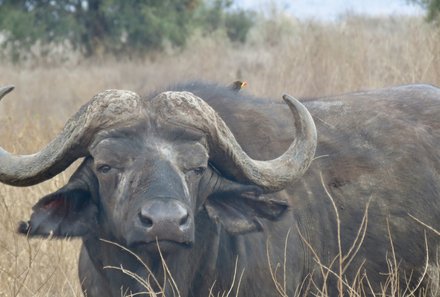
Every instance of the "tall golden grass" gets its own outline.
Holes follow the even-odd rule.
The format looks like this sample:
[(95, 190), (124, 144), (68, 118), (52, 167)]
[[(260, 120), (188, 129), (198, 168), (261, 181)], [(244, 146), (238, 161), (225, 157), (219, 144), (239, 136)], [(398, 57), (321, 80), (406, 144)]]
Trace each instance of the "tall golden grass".
[[(226, 84), (238, 79), (246, 80), (249, 85), (247, 92), (261, 96), (269, 96), (278, 101), (285, 92), (295, 96), (319, 96), (407, 83), (426, 83), (440, 85), (440, 30), (432, 27), (417, 18), (400, 17), (383, 19), (376, 19), (351, 16), (337, 23), (325, 24), (310, 22), (296, 22), (280, 14), (270, 20), (262, 22), (252, 31), (248, 42), (244, 45), (230, 44), (221, 32), (208, 37), (199, 35), (194, 36), (185, 50), (168, 49), (162, 53), (155, 53), (135, 61), (108, 57), (95, 60), (75, 60), (59, 63), (48, 58), (18, 66), (5, 61), (0, 61), (0, 85), (14, 84), (17, 89), (2, 100), (0, 108), (0, 145), (10, 151), (23, 154), (37, 151), (50, 141), (63, 126), (67, 118), (96, 93), (109, 88), (129, 89), (144, 94), (172, 83), (190, 79), (201, 79)], [(77, 273), (77, 261), (80, 244), (79, 240), (28, 240), (15, 232), (18, 221), (28, 218), (33, 204), (41, 197), (63, 185), (71, 174), (71, 169), (49, 181), (27, 188), (14, 188), (0, 184), (0, 296), (82, 296)]]

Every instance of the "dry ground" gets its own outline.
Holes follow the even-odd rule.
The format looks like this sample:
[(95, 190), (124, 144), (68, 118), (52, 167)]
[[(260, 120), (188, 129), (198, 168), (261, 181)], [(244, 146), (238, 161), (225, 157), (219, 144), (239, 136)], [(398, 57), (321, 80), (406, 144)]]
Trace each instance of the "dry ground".
[[(432, 28), (419, 19), (398, 18), (385, 20), (351, 17), (340, 23), (325, 26), (315, 23), (295, 23), (279, 15), (276, 20), (262, 24), (252, 32), (249, 42), (245, 45), (232, 45), (220, 33), (210, 37), (194, 37), (189, 48), (183, 51), (169, 50), (161, 54), (152, 54), (141, 60), (133, 61), (111, 58), (84, 61), (79, 60), (58, 64), (49, 59), (20, 66), (12, 65), (6, 61), (0, 61), (0, 85), (14, 84), (17, 89), (0, 103), (0, 146), (15, 153), (32, 153), (43, 147), (62, 127), (66, 119), (97, 92), (110, 88), (130, 89), (142, 94), (174, 82), (191, 79), (202, 79), (227, 84), (237, 79), (243, 79), (249, 83), (248, 92), (280, 100), (282, 94), (286, 92), (298, 97), (323, 95), (409, 83), (427, 83), (440, 85), (440, 30)], [(81, 296), (77, 274), (78, 240), (64, 241), (27, 240), (15, 233), (17, 221), (28, 218), (33, 203), (42, 196), (60, 187), (68, 179), (71, 169), (50, 181), (28, 188), (14, 188), (0, 184), (0, 296)]]

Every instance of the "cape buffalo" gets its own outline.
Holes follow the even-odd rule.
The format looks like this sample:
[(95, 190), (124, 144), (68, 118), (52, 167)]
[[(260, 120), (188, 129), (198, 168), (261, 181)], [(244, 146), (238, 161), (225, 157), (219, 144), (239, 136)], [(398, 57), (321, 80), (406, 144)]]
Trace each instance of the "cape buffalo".
[[(440, 228), (440, 89), (426, 85), (412, 85), (320, 98), (302, 100), (303, 105), (289, 96), (283, 96), (288, 105), (263, 98), (257, 98), (217, 85), (197, 82), (178, 85), (142, 98), (131, 91), (109, 90), (98, 94), (67, 122), (62, 132), (37, 154), (16, 156), (0, 149), (0, 182), (16, 186), (29, 186), (52, 178), (80, 157), (85, 159), (66, 185), (57, 191), (42, 198), (34, 207), (30, 220), (20, 225), (19, 232), (32, 236), (81, 237), (83, 242), (79, 263), (80, 280), (86, 296), (121, 296), (162, 289), (166, 296), (217, 296), (225, 292), (235, 296), (282, 296), (353, 293), (369, 296), (377, 292), (408, 294), (423, 293), (427, 288), (426, 265), (435, 263), (439, 240), (435, 230)], [(0, 90), (0, 98), (12, 88), (6, 87)]]

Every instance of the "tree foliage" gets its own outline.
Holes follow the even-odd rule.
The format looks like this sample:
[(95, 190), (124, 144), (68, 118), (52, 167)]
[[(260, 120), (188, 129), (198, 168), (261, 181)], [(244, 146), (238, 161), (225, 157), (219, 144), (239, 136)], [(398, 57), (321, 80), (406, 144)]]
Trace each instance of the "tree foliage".
[(237, 10), (233, 11), (230, 9), (233, 3), (231, 0), (215, 0), (205, 4), (199, 11), (198, 21), (201, 28), (202, 27), (207, 34), (220, 29), (224, 29), (229, 39), (233, 41), (244, 42), (246, 41), (247, 33), (254, 24), (255, 14), (253, 11)]
[(430, 21), (434, 21), (439, 22), (440, 20), (440, 0), (412, 0), (410, 1), (416, 3), (424, 7), (427, 11), (427, 20)]
[(54, 0), (0, 0), (0, 34), (5, 40), (4, 45), (13, 48), (18, 48), (20, 52), (29, 49), (33, 44), (51, 45), (68, 41), (73, 48), (79, 50), (87, 57), (99, 53), (125, 54), (142, 53), (148, 50), (161, 48), (167, 42), (175, 46), (183, 46), (188, 37), (195, 28), (199, 27), (206, 31), (224, 27), (232, 40), (244, 41), (248, 30), (252, 25), (251, 16), (241, 11), (228, 10), (233, 2), (228, 0)]

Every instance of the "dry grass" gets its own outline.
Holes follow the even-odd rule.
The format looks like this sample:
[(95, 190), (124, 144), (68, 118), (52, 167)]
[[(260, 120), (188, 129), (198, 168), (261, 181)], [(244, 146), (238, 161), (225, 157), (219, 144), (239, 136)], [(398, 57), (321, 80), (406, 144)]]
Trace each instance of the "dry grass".
[[(166, 53), (150, 55), (139, 61), (122, 61), (110, 58), (94, 61), (71, 62), (60, 65), (45, 61), (23, 66), (15, 66), (5, 61), (0, 62), (0, 84), (14, 84), (18, 88), (3, 100), (0, 107), (0, 145), (8, 150), (19, 153), (32, 153), (44, 146), (61, 128), (67, 118), (96, 93), (108, 88), (121, 88), (130, 89), (142, 94), (174, 82), (191, 79), (203, 79), (228, 84), (237, 79), (248, 80), (250, 93), (272, 97), (279, 101), (284, 92), (297, 96), (327, 95), (349, 91), (409, 83), (428, 83), (440, 85), (440, 31), (433, 29), (418, 19), (400, 18), (386, 20), (351, 17), (338, 24), (322, 26), (316, 23), (296, 23), (278, 14), (277, 20), (264, 23), (253, 31), (249, 43), (245, 45), (230, 45), (221, 34), (208, 38), (194, 37), (189, 48), (181, 52), (170, 50)], [(80, 243), (76, 241), (60, 241), (28, 240), (15, 234), (17, 221), (28, 218), (32, 206), (39, 198), (65, 184), (71, 170), (49, 181), (29, 188), (16, 188), (0, 185), (0, 296), (81, 296), (76, 267)], [(336, 258), (338, 271), (342, 271), (349, 258)], [(284, 287), (281, 279), (279, 289), (281, 293)]]

